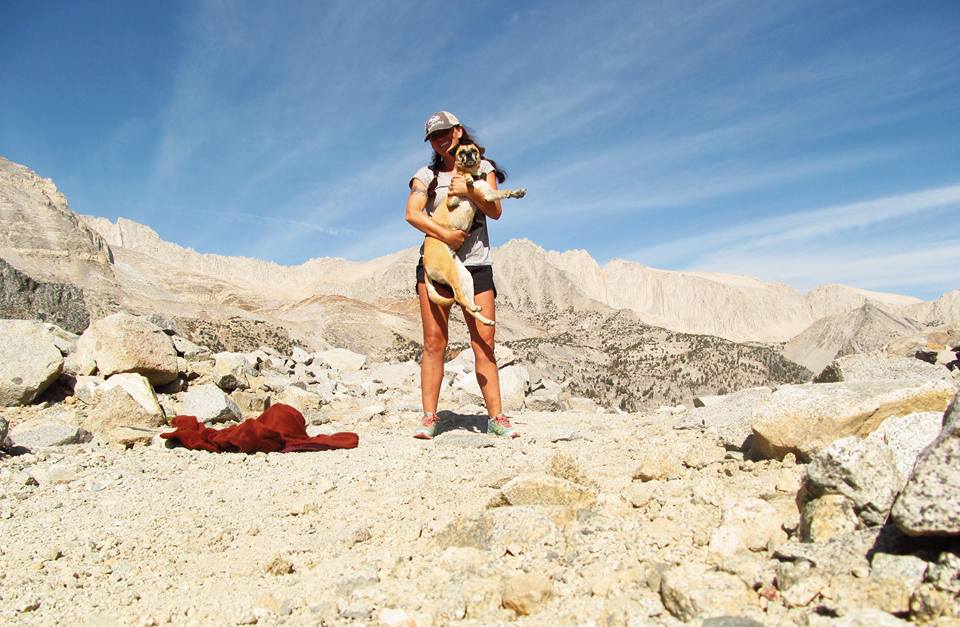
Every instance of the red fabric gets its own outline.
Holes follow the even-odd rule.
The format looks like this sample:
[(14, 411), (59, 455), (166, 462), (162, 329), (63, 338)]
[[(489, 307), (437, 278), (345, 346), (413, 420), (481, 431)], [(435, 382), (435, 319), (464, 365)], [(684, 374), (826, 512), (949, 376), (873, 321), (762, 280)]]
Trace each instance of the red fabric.
[(169, 433), (159, 434), (161, 438), (178, 440), (185, 448), (215, 452), (286, 452), (357, 448), (359, 439), (357, 433), (343, 432), (327, 435), (308, 436), (305, 419), (297, 409), (285, 404), (272, 405), (256, 419), (247, 419), (243, 423), (219, 430), (206, 427), (193, 416), (182, 415), (174, 417), (171, 423), (177, 430)]

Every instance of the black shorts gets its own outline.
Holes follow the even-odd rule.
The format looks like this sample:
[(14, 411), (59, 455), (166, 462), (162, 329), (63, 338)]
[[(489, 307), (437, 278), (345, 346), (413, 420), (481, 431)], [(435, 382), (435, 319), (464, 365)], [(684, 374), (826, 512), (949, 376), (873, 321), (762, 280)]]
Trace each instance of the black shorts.
[[(493, 278), (492, 266), (488, 265), (482, 265), (480, 266), (465, 266), (473, 277), (474, 289), (474, 294), (479, 294), (486, 291), (492, 290), (496, 299), (497, 293)], [(416, 268), (416, 278), (417, 284), (424, 283), (424, 269), (421, 259)], [(441, 294), (448, 294), (450, 290), (446, 290), (444, 284), (435, 285)], [(415, 292), (419, 287), (415, 286)]]

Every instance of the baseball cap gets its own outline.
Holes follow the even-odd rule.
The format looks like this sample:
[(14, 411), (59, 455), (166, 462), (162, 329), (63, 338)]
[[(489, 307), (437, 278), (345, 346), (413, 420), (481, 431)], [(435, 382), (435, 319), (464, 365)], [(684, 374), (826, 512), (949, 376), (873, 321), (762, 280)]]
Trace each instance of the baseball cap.
[(441, 130), (445, 130), (460, 125), (460, 122), (454, 114), (446, 111), (440, 111), (430, 116), (425, 123), (425, 142), (431, 133)]

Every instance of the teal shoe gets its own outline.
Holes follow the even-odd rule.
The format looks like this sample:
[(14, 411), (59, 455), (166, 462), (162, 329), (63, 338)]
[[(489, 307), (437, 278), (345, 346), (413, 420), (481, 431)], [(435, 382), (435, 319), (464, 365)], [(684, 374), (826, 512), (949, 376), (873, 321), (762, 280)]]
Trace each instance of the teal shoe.
[(503, 437), (515, 438), (520, 436), (520, 432), (516, 431), (508, 417), (501, 413), (497, 416), (488, 420), (487, 433)]
[(421, 424), (416, 430), (413, 437), (419, 439), (424, 439), (429, 440), (433, 438), (436, 432), (439, 419), (435, 413), (430, 412), (424, 414)]

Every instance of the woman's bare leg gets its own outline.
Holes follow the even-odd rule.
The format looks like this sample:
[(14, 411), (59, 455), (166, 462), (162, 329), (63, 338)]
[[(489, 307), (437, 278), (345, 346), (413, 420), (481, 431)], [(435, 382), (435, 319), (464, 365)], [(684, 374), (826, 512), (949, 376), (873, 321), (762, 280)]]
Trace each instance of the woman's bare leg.
[[(465, 314), (465, 319), (470, 333), (471, 343), (475, 357), (475, 368), (477, 381), (484, 399), (489, 416), (494, 417), (502, 413), (502, 402), (498, 370), (494, 354), (494, 346), (495, 326), (480, 325), (474, 317)], [(481, 314), (491, 320), (495, 320), (495, 298), (493, 290), (487, 290), (474, 296), (476, 304), (481, 307)]]
[(436, 413), (444, 369), (444, 357), (449, 335), (449, 315), (450, 309), (442, 307), (429, 300), (424, 283), (419, 283), (417, 287), (423, 331), (423, 351), (421, 363), (421, 392), (423, 409), (424, 413)]

